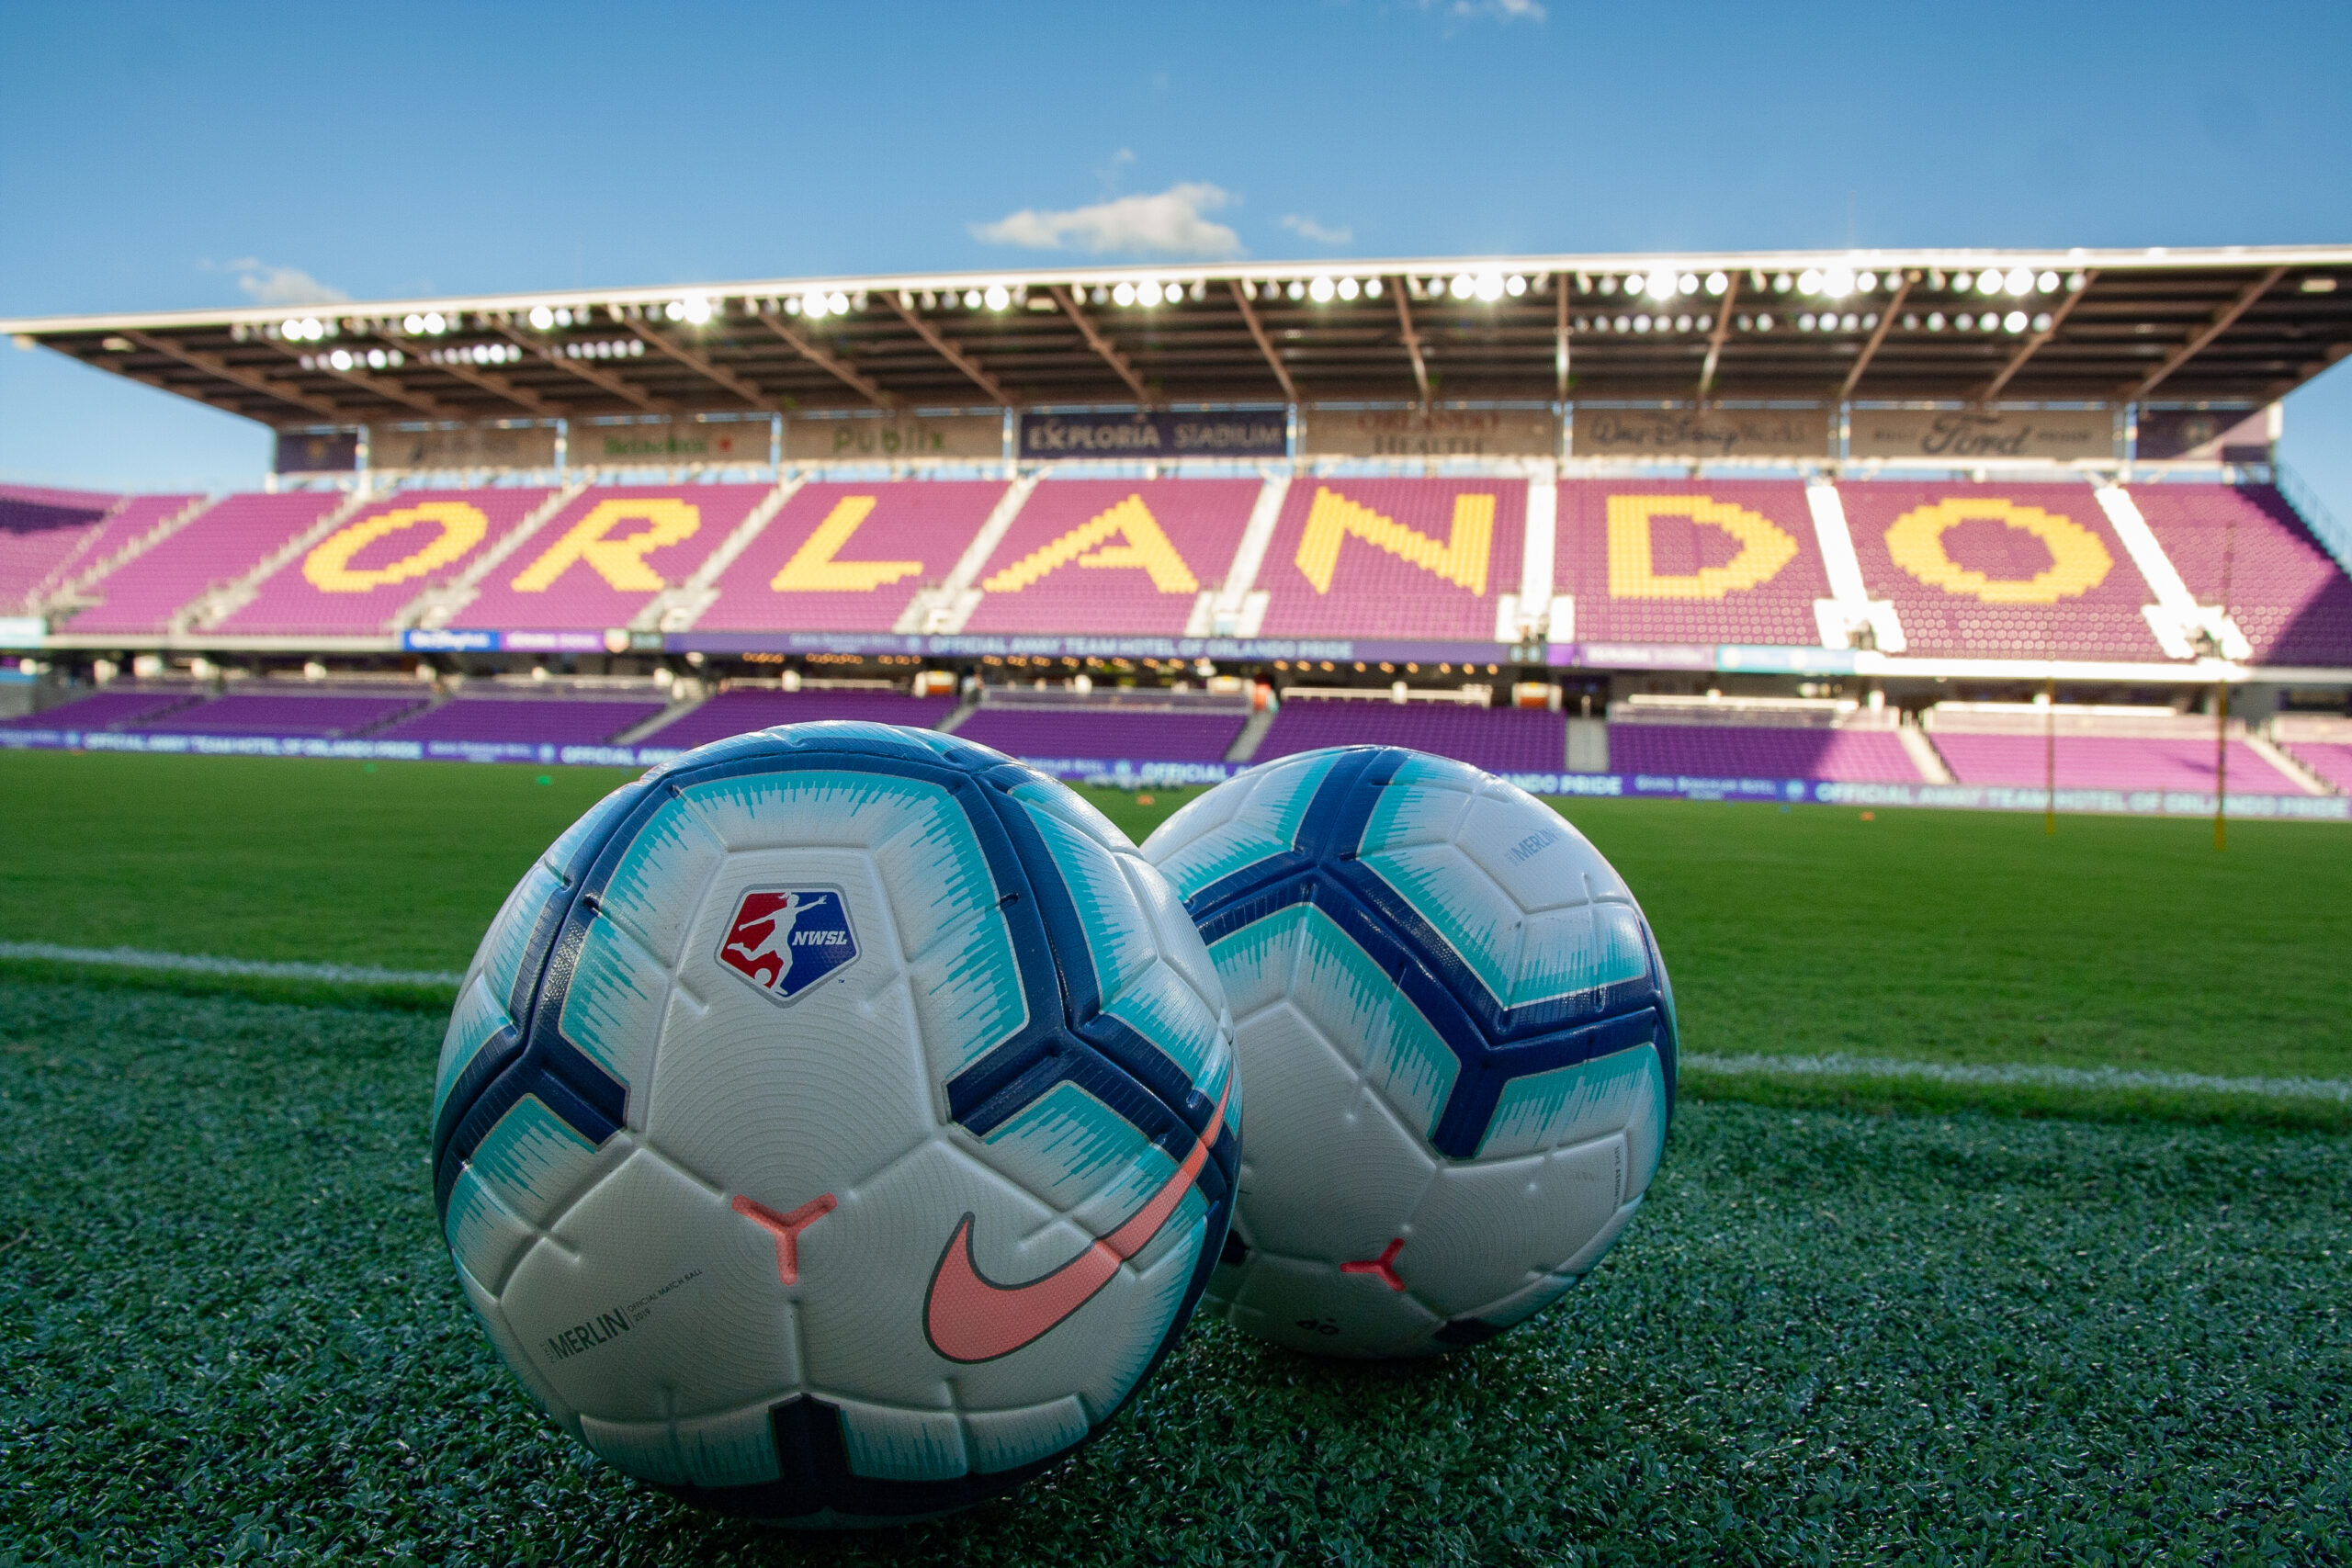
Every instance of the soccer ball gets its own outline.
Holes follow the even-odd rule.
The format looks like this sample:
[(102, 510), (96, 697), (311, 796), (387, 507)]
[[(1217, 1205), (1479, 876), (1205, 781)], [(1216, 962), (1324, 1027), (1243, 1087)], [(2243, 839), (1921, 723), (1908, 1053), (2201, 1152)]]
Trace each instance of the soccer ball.
[(1577, 829), (1524, 792), (1468, 765), (1397, 749), (1351, 746), (1300, 754), (1254, 769), (1197, 797), (1150, 836), (1143, 850), (1183, 895), (1223, 976), (1252, 1108), (1238, 1218), (1208, 1291), (1210, 1306), (1261, 1337), (1304, 1351), (1364, 1358), (1419, 1356), (1478, 1342), (1537, 1313), (1589, 1271), (1624, 1229), (1658, 1163), (1677, 1078), (1672, 995), (1650, 929), (1625, 885)]
[(439, 1064), (434, 1122), (435, 1196), (462, 1289), (508, 1366), (559, 1424), (615, 1466), (698, 1505), (810, 1525), (886, 1522), (945, 1512), (1006, 1489), (1062, 1458), (1107, 1421), (1179, 1336), (1213, 1269), (1229, 1223), (1240, 1113), (1228, 1020), (1213, 963), (1172, 890), (1118, 829), (1066, 787), (994, 751), (931, 731), (821, 722), (741, 737), (691, 751), (612, 794), (561, 836), (508, 897), (466, 976)]

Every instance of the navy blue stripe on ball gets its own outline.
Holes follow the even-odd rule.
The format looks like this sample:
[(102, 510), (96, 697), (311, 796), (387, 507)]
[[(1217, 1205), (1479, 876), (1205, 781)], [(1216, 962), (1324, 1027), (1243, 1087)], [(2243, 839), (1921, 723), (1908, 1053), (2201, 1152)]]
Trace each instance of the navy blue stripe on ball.
[(1324, 863), (1352, 861), (1359, 852), (1364, 832), (1383, 790), (1414, 754), (1401, 748), (1364, 748), (1340, 759), (1324, 778), (1302, 820), (1295, 842), (1300, 851)]
[[(1384, 753), (1396, 761), (1383, 763), (1378, 782), (1386, 783), (1408, 754), (1394, 748), (1359, 747), (1337, 761), (1317, 786), (1288, 849), (1267, 855), (1203, 888), (1185, 901), (1185, 908), (1204, 931), (1238, 900), (1250, 897), (1279, 878), (1309, 870), (1321, 862), (1336, 838), (1344, 838), (1346, 851), (1351, 853), (1361, 839), (1370, 808), (1359, 813), (1349, 812), (1345, 804), (1355, 784)], [(1343, 818), (1354, 818), (1351, 836), (1343, 825)]]

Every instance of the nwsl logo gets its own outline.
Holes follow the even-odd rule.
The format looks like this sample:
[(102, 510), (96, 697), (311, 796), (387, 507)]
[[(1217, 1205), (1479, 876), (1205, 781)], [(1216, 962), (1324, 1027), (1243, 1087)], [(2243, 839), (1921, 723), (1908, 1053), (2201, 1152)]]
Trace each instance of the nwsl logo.
[(777, 1003), (790, 1003), (828, 976), (854, 960), (858, 951), (842, 892), (836, 888), (755, 889), (743, 895), (718, 953), (718, 961)]

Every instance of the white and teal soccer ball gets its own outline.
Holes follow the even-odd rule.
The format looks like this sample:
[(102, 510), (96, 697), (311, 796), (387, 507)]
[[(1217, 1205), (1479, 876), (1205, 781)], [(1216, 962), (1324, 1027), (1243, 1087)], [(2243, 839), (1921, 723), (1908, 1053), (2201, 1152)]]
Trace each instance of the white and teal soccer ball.
[(508, 897), (466, 976), (438, 1068), (433, 1145), (440, 1223), (466, 1296), (513, 1371), (560, 1425), (615, 1466), (698, 1505), (808, 1524), (875, 1523), (942, 1513), (1006, 1489), (1063, 1457), (1111, 1417), (1180, 1335), (1214, 1268), (1230, 1217), (1240, 1105), (1223, 991), (1196, 930), (1168, 885), (1119, 830), (1066, 787), (991, 750), (935, 733), (863, 724), (802, 724), (691, 751), (610, 795), (559, 839)]
[(1211, 1308), (1265, 1338), (1308, 1352), (1367, 1358), (1411, 1357), (1478, 1342), (1541, 1311), (1595, 1265), (1632, 1219), (1659, 1159), (1676, 1088), (1677, 1036), (1670, 987), (1647, 921), (1621, 877), (1575, 829), (1525, 792), (1467, 765), (1395, 748), (1352, 747), (1303, 753), (1251, 770), (1198, 797), (1167, 821), (1143, 846), (1184, 897), (1223, 977), (1252, 1109), (1237, 1220), (1207, 1295)]

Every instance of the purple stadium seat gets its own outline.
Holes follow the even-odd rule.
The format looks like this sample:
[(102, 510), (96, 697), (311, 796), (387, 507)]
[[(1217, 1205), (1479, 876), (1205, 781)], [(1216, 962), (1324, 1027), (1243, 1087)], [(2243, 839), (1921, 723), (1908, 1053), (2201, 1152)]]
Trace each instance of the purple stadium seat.
[(1076, 706), (1058, 708), (983, 707), (960, 726), (956, 736), (1023, 759), (1211, 762), (1224, 760), (1248, 719), (1243, 711), (1199, 713), (1144, 712)]
[(949, 696), (917, 698), (888, 692), (852, 689), (786, 693), (771, 690), (737, 690), (722, 693), (639, 740), (639, 746), (687, 749), (726, 738), (786, 724), (827, 720), (857, 720), (929, 728), (947, 715), (956, 705)]
[(888, 632), (918, 592), (946, 578), (1007, 489), (1001, 481), (905, 480), (873, 484), (808, 483), (797, 491), (746, 550), (718, 577), (717, 600), (695, 621), (695, 630)]
[[(1559, 592), (1574, 595), (1577, 639), (1687, 644), (1818, 644), (1814, 602), (1830, 594), (1802, 482), (1684, 480), (1566, 480), (1560, 484), (1555, 575)], [(1620, 523), (1612, 542), (1611, 510)]]
[[(2056, 776), (2058, 788), (2211, 792), (2214, 784), (2214, 747), (2211, 740), (2137, 739), (2060, 735), (2056, 740)], [(1930, 737), (1958, 781), (1964, 784), (2041, 789), (2046, 779), (2045, 739), (2027, 734), (1967, 734), (1939, 730)], [(2303, 790), (2240, 740), (2228, 746), (2228, 786), (2233, 793), (2296, 795)]]
[(361, 733), (430, 700), (430, 690), (388, 691), (368, 694), (304, 694), (268, 692), (233, 692), (196, 705), (157, 716), (128, 728), (173, 734), (339, 738)]
[[(1886, 480), (1842, 482), (1838, 486), (1864, 580), (1872, 595), (1894, 603), (1912, 655), (2162, 661), (2165, 657), (2140, 611), (2154, 600), (2086, 484), (1920, 483)], [(2045, 573), (2055, 574), (2039, 586), (2026, 587)]]
[(219, 623), (215, 629), (242, 635), (362, 636), (385, 634), (393, 616), (423, 592), (453, 578), (547, 498), (545, 489), (488, 489), (402, 491), (364, 507), (302, 557), (288, 563), (260, 584), (256, 596)]
[(1894, 733), (1883, 730), (1847, 730), (1737, 725), (1690, 725), (1612, 722), (1609, 728), (1611, 771), (1619, 773), (1701, 777), (1918, 784), (1921, 775)]
[(71, 581), (103, 568), (110, 558), (203, 499), (195, 494), (136, 495), (126, 499), (109, 513), (73, 556), (62, 563), (48, 581), (36, 588), (44, 597)]
[(1262, 484), (1258, 479), (1195, 479), (1145, 481), (1048, 479), (1038, 485), (975, 581), (986, 593), (965, 629), (975, 632), (1146, 635), (1181, 635), (1200, 592), (1221, 586)]
[(1370, 744), (1403, 746), (1462, 761), (1495, 773), (1559, 773), (1564, 763), (1566, 733), (1563, 715), (1544, 710), (1498, 709), (1442, 703), (1395, 704), (1372, 700), (1301, 698), (1287, 699), (1250, 760), (1257, 763), (1302, 751), (1340, 745)]
[(398, 722), (377, 733), (377, 739), (424, 741), (569, 745), (600, 745), (659, 714), (666, 705), (660, 701), (572, 697), (521, 697), (462, 694), (440, 705)]
[(457, 614), (454, 625), (478, 628), (594, 630), (624, 626), (663, 589), (683, 583), (771, 491), (759, 484), (682, 484), (661, 486), (597, 486), (582, 492), (482, 581), (477, 597)]
[(1336, 637), (1493, 642), (1498, 596), (1519, 591), (1527, 484), (1520, 479), (1350, 479), (1301, 475), (1292, 484), (1255, 586), (1270, 595), (1261, 634), (1269, 637)]
[(211, 589), (234, 581), (342, 503), (345, 498), (334, 491), (301, 491), (277, 494), (240, 494), (223, 499), (166, 539), (97, 580), (88, 591), (102, 603), (74, 616), (66, 628), (76, 635), (115, 633), (136, 636), (161, 632), (174, 613)]
[(2352, 583), (2277, 490), (2267, 486), (2231, 487), (2212, 484), (2167, 483), (2132, 487), (2130, 493), (2198, 603), (2224, 605), (2250, 643), (2256, 663), (2342, 667), (2352, 664)]
[(70, 502), (59, 498), (75, 493), (0, 487), (0, 614), (15, 614), (32, 605), (36, 592), (64, 570), (101, 530), (101, 523), (115, 497), (95, 497)]
[(130, 728), (198, 701), (206, 694), (195, 688), (132, 689), (111, 688), (76, 698), (34, 714), (0, 721), (0, 728), (18, 729), (104, 730)]

